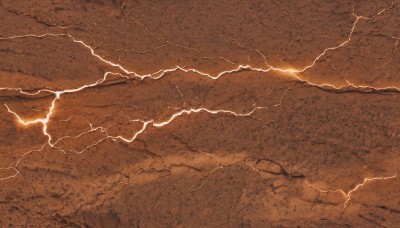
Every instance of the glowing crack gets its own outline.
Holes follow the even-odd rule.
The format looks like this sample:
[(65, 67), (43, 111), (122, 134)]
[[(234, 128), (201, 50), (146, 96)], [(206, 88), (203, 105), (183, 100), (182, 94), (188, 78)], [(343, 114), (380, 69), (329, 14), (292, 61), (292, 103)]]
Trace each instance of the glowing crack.
[[(335, 50), (347, 45), (350, 41), (357, 24), (360, 19), (369, 20), (374, 18), (380, 15), (387, 10), (393, 8), (393, 1), (391, 6), (382, 10), (372, 17), (368, 17), (356, 15), (353, 8), (352, 16), (356, 17), (347, 39), (336, 46), (326, 48), (309, 64), (300, 69), (292, 68), (277, 68), (268, 63), (267, 58), (257, 49), (253, 49), (245, 47), (236, 40), (234, 39), (239, 45), (249, 50), (253, 50), (259, 53), (263, 58), (267, 68), (257, 68), (247, 64), (244, 65), (240, 64), (234, 69), (223, 71), (216, 75), (212, 75), (208, 73), (202, 72), (194, 68), (187, 68), (184, 66), (177, 66), (173, 68), (160, 70), (156, 72), (142, 75), (127, 69), (120, 64), (110, 61), (95, 53), (95, 49), (87, 44), (82, 40), (77, 39), (68, 33), (53, 34), (49, 33), (38, 35), (34, 34), (30, 34), (0, 38), (0, 40), (5, 40), (30, 37), (39, 38), (43, 38), (47, 36), (51, 36), (55, 37), (62, 36), (69, 37), (74, 42), (80, 44), (89, 50), (93, 56), (110, 66), (115, 67), (131, 77), (131, 76), (143, 79), (148, 77), (158, 79), (170, 72), (174, 72), (178, 70), (185, 72), (191, 72), (208, 77), (212, 79), (217, 79), (226, 74), (237, 72), (243, 70), (249, 70), (267, 73), (266, 72), (274, 71), (284, 73), (288, 76), (293, 77), (298, 80), (314, 86), (323, 87), (330, 87), (334, 89), (341, 89), (345, 87), (338, 87), (329, 83), (319, 84), (313, 83), (300, 77), (298, 74), (302, 73), (311, 68), (329, 51)], [(351, 84), (349, 82), (349, 86), (355, 88), (371, 88), (377, 90), (388, 90), (394, 89), (400, 91), (400, 88), (394, 87), (386, 87), (380, 88)], [(18, 90), (23, 93), (28, 94), (34, 94), (32, 93), (25, 92), (20, 88), (0, 88), (0, 90)], [(40, 90), (42, 91), (55, 92), (46, 89)], [(66, 31), (66, 29), (58, 26), (57, 27)], [(217, 57), (225, 60), (225, 58)], [(63, 93), (63, 90), (58, 92)], [(210, 58), (209, 56), (204, 58)], [(226, 60), (230, 62), (232, 61)]]
[(340, 189), (332, 190), (328, 190), (322, 189), (308, 182), (308, 180), (305, 180), (305, 181), (308, 186), (313, 188), (317, 190), (322, 193), (339, 193), (344, 196), (345, 200), (344, 204), (343, 202), (343, 207), (342, 211), (346, 208), (348, 204), (351, 199), (352, 194), (354, 193), (360, 188), (369, 182), (383, 180), (388, 180), (393, 179), (398, 177), (396, 172), (394, 175), (390, 176), (385, 176), (368, 178), (364, 178), (363, 182), (359, 184), (358, 184), (352, 189), (346, 193), (344, 190)]
[[(161, 70), (153, 73), (142, 75), (136, 73), (125, 68), (121, 65), (108, 60), (95, 53), (95, 50), (83, 41), (75, 38), (68, 33), (54, 34), (47, 33), (39, 35), (31, 34), (0, 38), (0, 40), (5, 40), (31, 37), (38, 38), (43, 38), (47, 36), (67, 36), (74, 42), (80, 44), (89, 50), (93, 56), (110, 66), (115, 67), (130, 76), (138, 77), (142, 79), (149, 77), (156, 79), (162, 78), (165, 74), (179, 70), (186, 72), (191, 72), (206, 76), (214, 80), (219, 78), (224, 75), (243, 70), (248, 70), (262, 72), (276, 71), (284, 73), (309, 84), (320, 87), (327, 86), (336, 89), (340, 89), (343, 87), (336, 87), (330, 84), (315, 84), (301, 78), (296, 73), (301, 73), (314, 66), (318, 60), (328, 52), (345, 46), (350, 40), (357, 23), (361, 19), (371, 19), (387, 10), (388, 9), (384, 9), (374, 16), (370, 18), (356, 15), (353, 8), (353, 15), (356, 19), (354, 22), (347, 40), (334, 47), (330, 47), (326, 49), (312, 61), (312, 64), (306, 66), (301, 69), (283, 69), (274, 67), (267, 63), (267, 61), (264, 55), (256, 49), (255, 50), (261, 55), (262, 55), (268, 68), (255, 68), (250, 65), (239, 65), (235, 68), (231, 70), (223, 71), (216, 75), (212, 75), (197, 70), (193, 68), (188, 69), (184, 67), (178, 66), (174, 68)], [(55, 108), (56, 101), (59, 100), (61, 95), (65, 93), (72, 93), (80, 91), (86, 88), (93, 87), (105, 81), (108, 74), (117, 74), (125, 78), (120, 73), (108, 72), (104, 74), (103, 78), (91, 84), (86, 85), (73, 89), (68, 89), (60, 91), (55, 91), (47, 89), (41, 89), (35, 92), (27, 92), (20, 88), (0, 88), (0, 90), (16, 90), (23, 94), (30, 95), (35, 95), (44, 92), (49, 92), (55, 94), (55, 97), (52, 102), (48, 112), (45, 118), (40, 118), (32, 120), (24, 120), (15, 112), (10, 109), (6, 104), (4, 104), (7, 108), (8, 112), (12, 113), (17, 118), (19, 123), (26, 126), (34, 124), (43, 124), (43, 134), (48, 137), (48, 144), (53, 147), (56, 145), (52, 143), (52, 137), (47, 131), (47, 124), (49, 121)], [(126, 141), (131, 142), (141, 133), (146, 129), (147, 125), (151, 124), (155, 127), (160, 127), (166, 125), (178, 116), (184, 114), (188, 114), (203, 111), (213, 114), (220, 113), (229, 113), (239, 116), (250, 115), (254, 110), (246, 114), (238, 114), (228, 110), (223, 110), (215, 111), (203, 108), (197, 109), (183, 110), (173, 115), (169, 121), (156, 123), (152, 120), (152, 121), (143, 122), (143, 128), (139, 131), (130, 139), (128, 139), (118, 136), (116, 138)], [(378, 90), (399, 89), (395, 87), (381, 88), (377, 88), (365, 86), (357, 86), (349, 82), (348, 81), (349, 86), (356, 88), (372, 88)], [(64, 30), (67, 28), (58, 27)]]
[[(117, 75), (128, 79), (134, 77), (142, 79), (148, 78), (159, 79), (168, 73), (177, 71), (190, 72), (215, 80), (224, 75), (245, 70), (255, 71), (264, 73), (272, 71), (284, 73), (286, 75), (313, 86), (322, 87), (329, 87), (335, 89), (341, 89), (345, 88), (326, 83), (327, 84), (319, 84), (313, 83), (300, 77), (300, 74), (315, 66), (315, 65), (327, 52), (341, 48), (349, 43), (359, 20), (368, 20), (372, 19), (393, 7), (393, 2), (390, 7), (382, 10), (377, 14), (371, 17), (367, 17), (356, 15), (353, 8), (352, 16), (356, 17), (346, 40), (333, 47), (326, 48), (308, 65), (301, 68), (278, 68), (269, 64), (266, 57), (258, 49), (253, 49), (263, 57), (266, 68), (259, 68), (253, 67), (249, 64), (240, 64), (232, 69), (224, 71), (214, 75), (200, 71), (194, 68), (186, 68), (186, 66), (178, 66), (168, 69), (163, 69), (156, 72), (141, 75), (124, 67), (120, 64), (112, 62), (97, 54), (94, 48), (85, 43), (84, 41), (77, 39), (68, 33), (52, 34), (48, 33), (39, 35), (31, 34), (0, 38), (0, 40), (5, 40), (25, 38), (29, 37), (38, 38), (43, 38), (49, 36), (57, 37), (62, 36), (70, 38), (72, 41), (81, 45), (90, 51), (91, 55), (98, 59), (102, 62), (124, 73), (126, 75), (116, 72), (106, 72), (102, 78), (92, 83), (75, 88), (56, 91), (48, 89), (40, 89), (33, 92), (25, 91), (21, 88), (2, 87), (0, 90), (15, 90), (26, 95), (36, 95), (43, 92), (48, 92), (53, 94), (54, 98), (44, 118), (40, 118), (28, 120), (21, 117), (6, 104), (4, 104), (8, 112), (15, 116), (17, 120), (21, 125), (26, 126), (41, 124), (43, 134), (48, 138), (47, 142), (40, 148), (26, 152), (16, 163), (7, 168), (0, 168), (0, 169), (15, 170), (14, 174), (0, 179), (0, 181), (9, 180), (21, 175), (17, 168), (18, 165), (23, 158), (30, 153), (43, 150), (46, 145), (66, 152), (62, 148), (57, 146), (62, 140), (69, 138), (75, 139), (94, 131), (100, 131), (105, 134), (105, 137), (79, 151), (73, 151), (80, 154), (91, 147), (97, 145), (107, 139), (124, 141), (128, 143), (132, 142), (150, 126), (157, 128), (163, 127), (169, 124), (179, 117), (185, 115), (202, 112), (214, 115), (219, 114), (225, 114), (240, 117), (248, 117), (258, 110), (270, 108), (268, 107), (255, 107), (250, 111), (242, 113), (238, 113), (231, 110), (216, 110), (204, 108), (193, 108), (181, 110), (171, 115), (168, 119), (164, 121), (132, 119), (128, 116), (124, 114), (131, 122), (142, 122), (142, 128), (135, 132), (132, 137), (128, 138), (119, 135), (113, 136), (107, 132), (107, 128), (101, 127), (95, 127), (88, 121), (90, 129), (74, 136), (63, 136), (55, 140), (47, 131), (49, 122), (53, 114), (56, 110), (56, 104), (60, 99), (63, 94), (79, 92), (87, 88), (94, 87), (106, 81), (109, 74)], [(380, 180), (385, 180), (397, 178), (397, 173), (392, 176), (365, 178), (363, 182), (357, 185), (350, 191), (346, 192), (340, 189), (336, 190), (323, 190), (311, 184), (306, 180), (307, 185), (323, 193), (334, 192), (338, 192), (345, 197), (343, 211), (351, 199), (351, 196), (360, 188), (369, 182)], [(358, 89), (391, 90), (400, 91), (400, 88), (394, 87), (387, 87), (379, 88), (361, 85), (356, 85), (348, 81), (348, 87)], [(125, 51), (134, 51), (138, 53), (144, 53), (156, 50), (165, 46), (165, 44), (145, 51), (129, 50), (121, 49)], [(223, 57), (204, 57), (204, 59), (219, 59), (234, 65), (235, 63)], [(190, 49), (199, 52), (197, 49), (187, 47), (167, 41), (165, 43), (179, 47)], [(221, 165), (210, 172), (210, 173), (226, 166), (213, 157)], [(245, 164), (257, 172), (261, 171), (245, 163)], [(394, 36), (396, 40), (395, 50), (400, 39)], [(286, 93), (281, 97), (280, 103), (273, 106), (279, 106), (281, 102)], [(204, 185), (204, 182), (194, 191), (196, 191)], [(181, 96), (183, 96), (178, 87), (175, 85)], [(122, 12), (124, 7), (125, 2), (121, 7)], [(147, 28), (143, 25), (145, 29), (149, 32)], [(66, 27), (61, 29), (66, 31)]]

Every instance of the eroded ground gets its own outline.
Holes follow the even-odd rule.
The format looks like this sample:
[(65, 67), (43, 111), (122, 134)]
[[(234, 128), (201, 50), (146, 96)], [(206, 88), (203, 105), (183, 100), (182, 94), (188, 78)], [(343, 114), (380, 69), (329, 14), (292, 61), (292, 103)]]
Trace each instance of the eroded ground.
[(22, 1), (0, 0), (0, 118), (0, 226), (5, 227), (301, 227), (400, 227), (400, 221), (400, 127), (400, 54), (397, 50), (400, 38), (400, 1), (218, 1), (208, 0), (177, 1), (69, 0)]

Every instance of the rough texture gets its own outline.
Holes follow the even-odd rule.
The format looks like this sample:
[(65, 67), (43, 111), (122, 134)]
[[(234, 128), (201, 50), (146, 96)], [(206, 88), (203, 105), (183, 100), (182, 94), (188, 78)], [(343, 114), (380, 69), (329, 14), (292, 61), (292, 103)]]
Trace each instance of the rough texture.
[(396, 175), (400, 170), (400, 135), (398, 115), (400, 108), (400, 57), (397, 51), (400, 39), (400, 1), (267, 1), (235, 1), (193, 0), (189, 1), (59, 0), (0, 0), (0, 165), (0, 227), (7, 227), (333, 227), (400, 227), (400, 178)]

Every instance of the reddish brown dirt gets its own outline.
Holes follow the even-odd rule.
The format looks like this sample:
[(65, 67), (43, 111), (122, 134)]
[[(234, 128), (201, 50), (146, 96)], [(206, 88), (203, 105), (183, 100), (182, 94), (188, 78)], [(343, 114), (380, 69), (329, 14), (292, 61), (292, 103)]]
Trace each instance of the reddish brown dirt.
[(46, 0), (26, 1), (0, 0), (0, 127), (0, 226), (5, 227), (337, 227), (400, 227), (400, 134), (398, 117), (400, 98), (400, 57), (398, 51), (400, 40), (400, 1), (214, 1), (210, 0), (176, 1), (73, 0), (65, 1)]

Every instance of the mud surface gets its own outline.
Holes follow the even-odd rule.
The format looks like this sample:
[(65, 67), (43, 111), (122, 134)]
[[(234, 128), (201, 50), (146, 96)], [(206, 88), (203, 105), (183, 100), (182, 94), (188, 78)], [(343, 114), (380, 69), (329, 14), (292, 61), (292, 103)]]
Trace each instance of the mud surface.
[(72, 0), (66, 1), (45, 0), (25, 1), (0, 0), (0, 9), (0, 218), (0, 227), (340, 227), (400, 227), (400, 121), (400, 54), (397, 50), (400, 40), (400, 1), (215, 1), (211, 0), (175, 1)]

